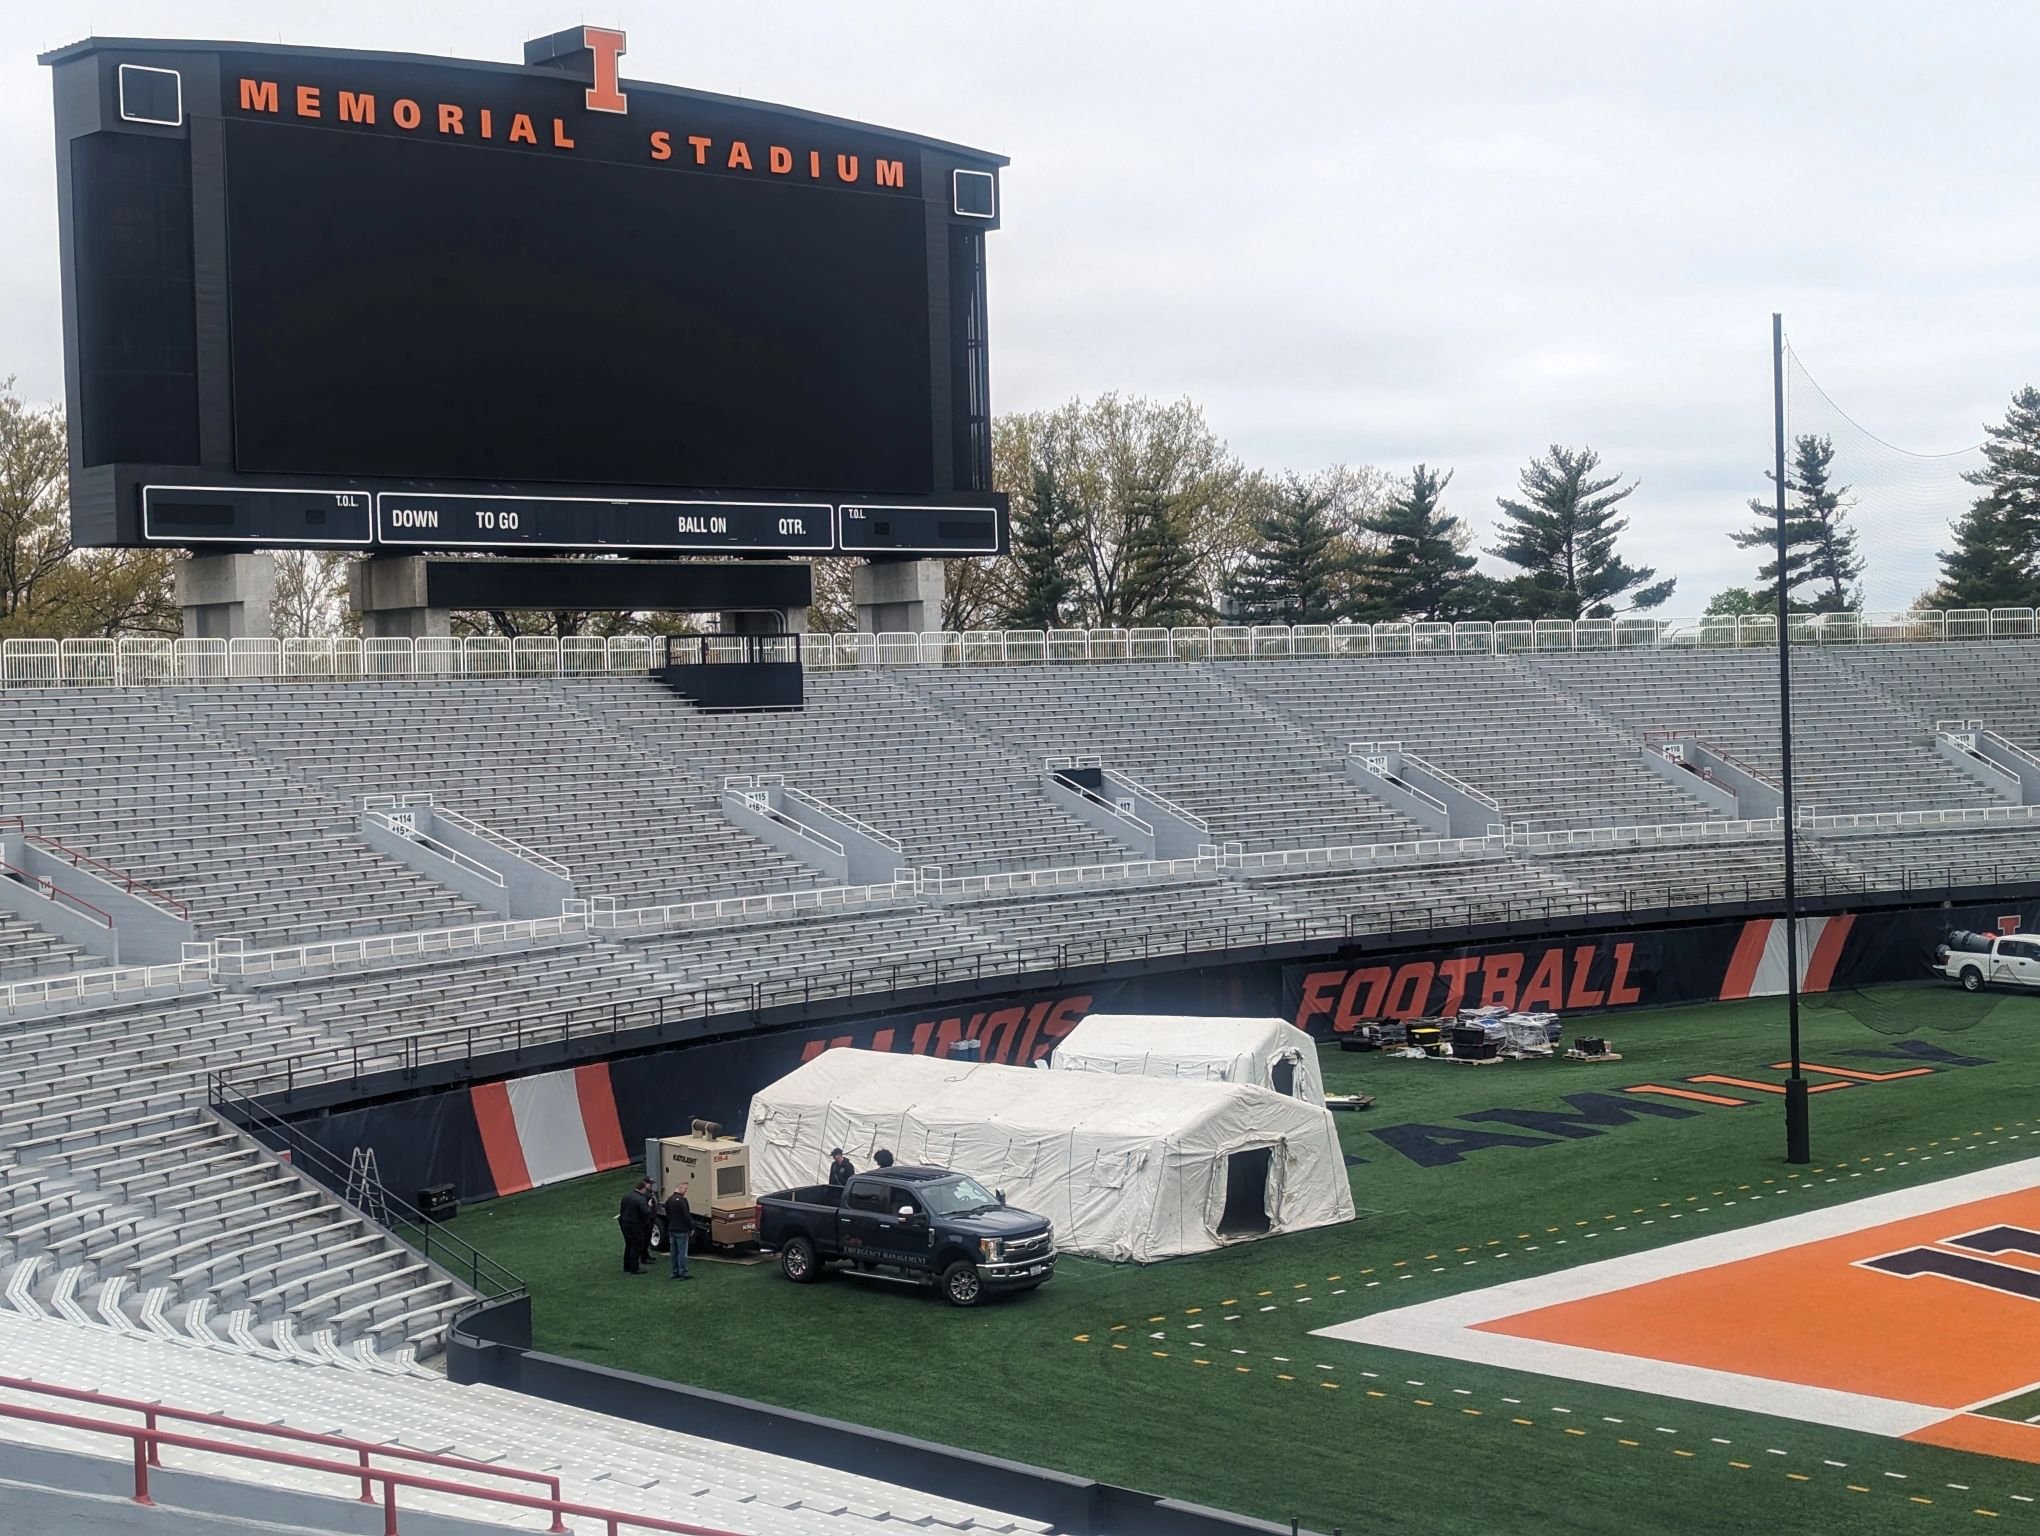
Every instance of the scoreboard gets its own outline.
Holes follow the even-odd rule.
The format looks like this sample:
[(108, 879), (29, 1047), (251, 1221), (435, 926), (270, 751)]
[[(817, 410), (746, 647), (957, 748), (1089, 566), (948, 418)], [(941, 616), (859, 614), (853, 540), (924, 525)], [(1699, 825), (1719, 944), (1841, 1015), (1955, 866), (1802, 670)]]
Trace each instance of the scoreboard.
[(53, 52), (74, 541), (82, 545), (791, 556), (998, 554), (1007, 545), (1006, 497), (992, 489), (984, 245), (999, 223), (999, 156), (898, 130), (624, 78), (622, 33), (586, 26), (527, 44), (522, 65), (270, 45), (95, 39)]

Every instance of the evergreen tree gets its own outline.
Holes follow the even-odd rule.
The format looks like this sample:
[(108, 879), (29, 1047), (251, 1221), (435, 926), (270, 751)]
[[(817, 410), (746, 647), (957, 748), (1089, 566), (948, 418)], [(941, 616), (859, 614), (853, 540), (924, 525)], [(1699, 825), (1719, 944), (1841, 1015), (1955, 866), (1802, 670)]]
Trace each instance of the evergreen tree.
[(1171, 628), (1209, 623), (1215, 615), (1196, 554), (1166, 496), (1156, 486), (1139, 486), (1128, 496), (1123, 576), (1118, 595), (1116, 621), (1123, 625)]
[(1532, 617), (1607, 617), (1626, 599), (1631, 609), (1656, 608), (1670, 596), (1677, 579), (1653, 582), (1654, 568), (1629, 566), (1615, 551), (1615, 541), (1629, 523), (1617, 510), (1637, 485), (1619, 486), (1619, 476), (1594, 477), (1601, 460), (1591, 448), (1570, 449), (1553, 444), (1547, 457), (1534, 459), (1519, 477), (1523, 499), (1499, 498), (1503, 519), (1500, 542), (1488, 552), (1524, 570), (1519, 589), (1527, 604), (1543, 605)]
[(1013, 518), (1013, 553), (1019, 585), (1006, 621), (1010, 628), (1047, 630), (1062, 627), (1075, 586), (1075, 520), (1069, 491), (1061, 484), (1053, 455), (1043, 454), (1031, 465), (1031, 493), (1025, 515)]
[(1326, 484), (1291, 473), (1274, 493), (1274, 504), (1254, 522), (1255, 549), (1230, 586), (1237, 621), (1250, 624), (1324, 624), (1336, 617), (1342, 580), (1351, 563), (1351, 555), (1337, 522), (1334, 494)]
[[(1833, 443), (1828, 436), (1805, 434), (1795, 438), (1792, 463), (1788, 470), (1785, 565), (1788, 603), (1797, 610), (1820, 613), (1852, 611), (1860, 607), (1861, 595), (1854, 585), (1864, 570), (1855, 530), (1844, 526), (1848, 515), (1847, 487), (1832, 485)], [(1775, 502), (1753, 497), (1747, 504), (1758, 521), (1749, 528), (1728, 535), (1738, 548), (1768, 550), (1771, 559), (1757, 571), (1758, 586), (1775, 593), (1779, 570), (1777, 552), (1777, 514)], [(1809, 585), (1815, 589), (1811, 597), (1803, 599), (1796, 594)]]
[(1470, 540), (1460, 518), (1442, 511), (1442, 494), (1451, 481), (1452, 471), (1440, 473), (1420, 463), (1394, 498), (1361, 518), (1361, 530), (1374, 535), (1379, 545), (1362, 559), (1361, 617), (1371, 621), (1417, 620), (1448, 621), (1471, 617), (1473, 608), (1493, 600), (1489, 595), (1476, 593), (1469, 585), (1477, 560), (1465, 550)]
[(2040, 605), (2040, 480), (2040, 390), (2028, 385), (2015, 394), (2003, 424), (1986, 427), (1985, 466), (1964, 476), (1984, 491), (1953, 527), (1954, 544), (1939, 556), (1944, 574), (1936, 598), (1944, 608), (1983, 608)]

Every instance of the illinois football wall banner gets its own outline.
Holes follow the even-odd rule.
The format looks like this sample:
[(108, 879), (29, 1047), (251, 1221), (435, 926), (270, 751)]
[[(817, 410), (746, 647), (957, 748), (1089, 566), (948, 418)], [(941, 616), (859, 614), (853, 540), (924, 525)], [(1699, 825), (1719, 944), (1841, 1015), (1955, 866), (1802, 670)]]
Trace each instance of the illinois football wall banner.
[[(1786, 992), (1788, 949), (1784, 920), (1766, 917), (1575, 938), (1398, 952), (1286, 965), (1283, 969), (1283, 1012), (1290, 1022), (1322, 1036), (1348, 1033), (1363, 1023), (1444, 1015), (1482, 1006), (1573, 1014), (1779, 996)], [(2040, 928), (2040, 907), (2012, 902), (1997, 905), (1827, 914), (1799, 920), (1796, 951), (1799, 990), (1804, 994), (1927, 978), (1933, 951), (1953, 929), (2005, 933)]]

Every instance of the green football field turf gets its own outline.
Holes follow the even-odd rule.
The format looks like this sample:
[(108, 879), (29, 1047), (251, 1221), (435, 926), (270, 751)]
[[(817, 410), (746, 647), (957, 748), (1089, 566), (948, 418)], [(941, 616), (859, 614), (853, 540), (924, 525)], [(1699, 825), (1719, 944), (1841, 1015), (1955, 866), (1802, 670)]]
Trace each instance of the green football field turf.
[(1324, 1050), (1328, 1089), (1377, 1094), (1373, 1110), (1337, 1116), (1360, 1216), (1354, 1223), (1141, 1268), (1067, 1259), (1045, 1288), (962, 1312), (913, 1289), (839, 1276), (806, 1288), (785, 1282), (771, 1264), (698, 1263), (695, 1283), (622, 1275), (613, 1212), (630, 1173), (604, 1175), (470, 1208), (456, 1230), (530, 1283), (538, 1348), (1318, 1529), (1538, 1533), (1942, 1530), (2040, 1522), (2040, 1468), (1764, 1416), (1316, 1338), (1309, 1332), (1366, 1313), (1962, 1173), (2040, 1152), (2040, 998), (1984, 996), (1928, 985), (1833, 996), (1805, 1009), (1805, 1058), (1870, 1071), (1903, 1067), (1846, 1051), (1895, 1051), (1910, 1040), (1974, 1063), (1813, 1097), (1814, 1161), (1803, 1171), (1784, 1164), (1781, 1101), (1636, 1120), (1575, 1138), (1463, 1150), (1457, 1161), (1421, 1167), (1376, 1133), (1414, 1124), (1528, 1136), (1513, 1125), (1454, 1120), (1486, 1108), (1564, 1109), (1561, 1095), (1716, 1073), (1777, 1082), (1785, 1035), (1782, 1003), (1758, 1001), (1633, 1013), (1594, 1022), (1626, 1059), (1608, 1064), (1527, 1062), (1475, 1068)]

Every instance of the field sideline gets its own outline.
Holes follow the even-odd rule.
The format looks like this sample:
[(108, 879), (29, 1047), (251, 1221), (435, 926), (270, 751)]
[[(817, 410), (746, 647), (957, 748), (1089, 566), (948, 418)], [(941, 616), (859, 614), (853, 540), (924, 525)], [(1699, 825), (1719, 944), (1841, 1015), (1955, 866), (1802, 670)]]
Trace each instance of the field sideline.
[[(1325, 1050), (1327, 1088), (1378, 1094), (1374, 1110), (1338, 1117), (1361, 1218), (1352, 1224), (1139, 1269), (1069, 1259), (1041, 1291), (962, 1312), (906, 1289), (839, 1277), (812, 1288), (788, 1285), (771, 1265), (700, 1264), (694, 1285), (621, 1275), (612, 1214), (629, 1174), (606, 1175), (468, 1209), (456, 1230), (528, 1280), (542, 1349), (1316, 1528), (1537, 1532), (1967, 1529), (2040, 1522), (2040, 1466), (1311, 1336), (1355, 1317), (2040, 1154), (2040, 1001), (1918, 986), (1832, 996), (1804, 1011), (1806, 1060), (1867, 1075), (1812, 1099), (1815, 1161), (1806, 1171), (1784, 1165), (1781, 1103), (1758, 1089), (1690, 1078), (1776, 1083), (1784, 1036), (1783, 1004), (1759, 1001), (1634, 1013), (1603, 1021), (1623, 1062), (1456, 1067)], [(1583, 1122), (1562, 1095), (1595, 1094)], [(1680, 1095), (1751, 1098), (1739, 1109)], [(1677, 1094), (1623, 1095), (1645, 1083)]]

